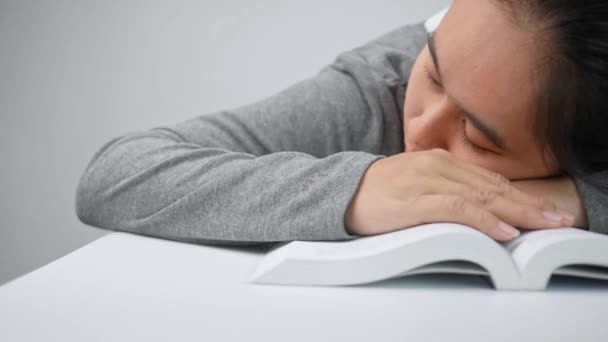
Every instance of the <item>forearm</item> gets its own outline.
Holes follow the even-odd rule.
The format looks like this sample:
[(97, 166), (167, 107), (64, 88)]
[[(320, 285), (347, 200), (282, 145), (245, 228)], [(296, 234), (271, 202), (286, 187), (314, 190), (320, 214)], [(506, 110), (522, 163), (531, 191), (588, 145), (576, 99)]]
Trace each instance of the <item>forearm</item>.
[(566, 210), (575, 215), (575, 222), (573, 226), (582, 229), (589, 229), (587, 213), (581, 195), (578, 191), (574, 181), (570, 176), (560, 176), (551, 178), (522, 180), (512, 181), (513, 185), (522, 191), (549, 199), (560, 209)]
[(224, 149), (199, 147), (179, 140), (178, 135), (172, 135), (167, 131), (152, 130), (147, 132), (134, 132), (114, 141), (97, 154), (81, 178), (77, 191), (76, 206), (78, 216), (82, 222), (97, 227), (195, 243), (247, 242), (254, 243), (299, 240), (338, 240), (355, 238), (346, 232), (344, 225), (344, 212), (368, 164), (380, 157), (366, 152), (345, 151), (321, 159), (301, 152), (279, 152), (257, 157), (246, 153), (228, 151)]

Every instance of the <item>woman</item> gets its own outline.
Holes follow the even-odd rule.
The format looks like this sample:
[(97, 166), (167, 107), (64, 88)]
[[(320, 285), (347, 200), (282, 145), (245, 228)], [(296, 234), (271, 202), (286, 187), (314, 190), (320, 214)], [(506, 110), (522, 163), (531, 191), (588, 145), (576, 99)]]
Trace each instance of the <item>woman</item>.
[(189, 242), (234, 245), (296, 240), (339, 240), (403, 229), (422, 223), (447, 221), (466, 224), (500, 241), (510, 240), (520, 232), (512, 226), (528, 229), (574, 226), (608, 234), (608, 193), (600, 180), (606, 176), (607, 148), (599, 136), (608, 126), (605, 99), (608, 47), (603, 41), (608, 34), (608, 6), (599, 1), (456, 0), (433, 35), (429, 36), (422, 24), (404, 26), (354, 50), (342, 54), (320, 73), (262, 101), (232, 110), (206, 114), (174, 125), (121, 135), (108, 142), (93, 156), (78, 185), (76, 208), (80, 220), (93, 226)]

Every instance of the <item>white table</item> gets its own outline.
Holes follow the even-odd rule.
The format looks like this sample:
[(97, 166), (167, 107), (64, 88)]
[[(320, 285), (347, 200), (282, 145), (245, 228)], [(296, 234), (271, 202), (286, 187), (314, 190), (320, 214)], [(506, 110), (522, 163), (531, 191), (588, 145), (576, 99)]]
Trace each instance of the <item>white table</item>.
[(203, 246), (114, 232), (44, 267), (0, 287), (0, 341), (318, 341), (585, 341), (608, 341), (608, 291), (604, 282), (563, 277), (553, 279), (547, 292), (496, 292), (483, 277), (459, 275), (419, 275), (364, 286), (346, 287), (303, 287), (249, 284), (246, 280), (266, 250), (257, 248)]

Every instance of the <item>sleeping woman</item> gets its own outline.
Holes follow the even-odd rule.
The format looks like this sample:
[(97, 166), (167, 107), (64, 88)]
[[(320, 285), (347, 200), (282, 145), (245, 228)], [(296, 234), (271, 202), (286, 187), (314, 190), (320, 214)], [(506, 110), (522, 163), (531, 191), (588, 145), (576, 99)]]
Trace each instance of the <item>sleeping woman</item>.
[(457, 222), (478, 230), (499, 241), (509, 241), (522, 231), (570, 226), (608, 235), (608, 139), (601, 137), (608, 129), (608, 9), (607, 1), (497, 0), (455, 0), (436, 29), (427, 29), (424, 23), (405, 25), (350, 51), (343, 52), (319, 73), (261, 101), (237, 108), (201, 115), (173, 125), (128, 133), (111, 139), (97, 151), (81, 177), (76, 194), (76, 212), (81, 222), (101, 228), (194, 243), (226, 245), (250, 245), (296, 240), (343, 240), (394, 231), (430, 222)]

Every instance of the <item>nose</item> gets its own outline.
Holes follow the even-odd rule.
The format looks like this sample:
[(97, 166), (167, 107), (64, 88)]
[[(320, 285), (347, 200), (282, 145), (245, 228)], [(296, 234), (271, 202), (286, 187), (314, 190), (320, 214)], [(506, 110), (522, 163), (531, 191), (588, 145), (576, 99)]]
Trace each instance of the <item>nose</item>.
[(455, 130), (454, 122), (457, 122), (457, 117), (454, 110), (449, 105), (446, 101), (439, 101), (427, 106), (420, 115), (411, 118), (407, 124), (405, 135), (406, 152), (411, 152), (427, 150), (438, 148), (449, 150), (449, 141)]

